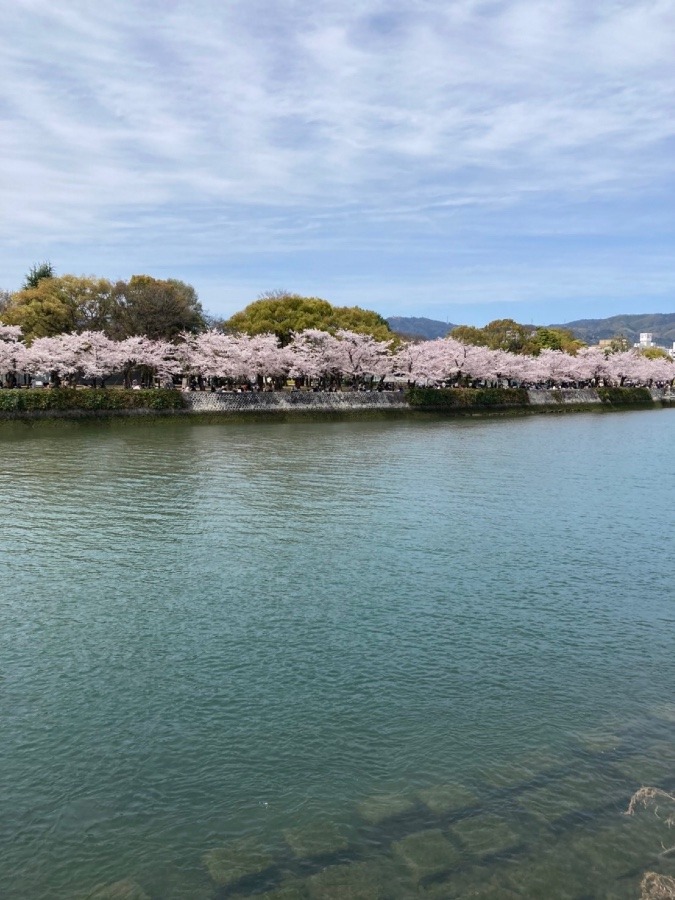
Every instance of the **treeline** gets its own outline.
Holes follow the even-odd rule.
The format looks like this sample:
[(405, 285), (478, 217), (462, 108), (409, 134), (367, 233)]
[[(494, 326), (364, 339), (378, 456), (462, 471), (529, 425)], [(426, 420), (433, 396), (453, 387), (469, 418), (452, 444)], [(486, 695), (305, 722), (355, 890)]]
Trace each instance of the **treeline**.
[(376, 312), (355, 307), (337, 307), (320, 298), (302, 296), (282, 291), (269, 292), (227, 320), (217, 319), (204, 311), (194, 287), (176, 279), (161, 280), (147, 275), (134, 275), (127, 281), (112, 282), (103, 278), (69, 275), (57, 276), (49, 262), (31, 268), (20, 290), (0, 296), (0, 319), (7, 325), (19, 326), (27, 345), (37, 338), (89, 331), (101, 332), (111, 339), (122, 340), (134, 336), (144, 336), (150, 339), (174, 341), (183, 333), (197, 334), (214, 327), (222, 331), (253, 335), (274, 333), (284, 346), (291, 341), (291, 334), (308, 329), (318, 329), (332, 333), (342, 330), (368, 334), (381, 341), (394, 337), (385, 319)]
[(25, 341), (30, 344), (34, 339), (84, 331), (100, 331), (111, 339), (120, 340), (133, 336), (145, 336), (151, 339), (174, 340), (183, 332), (196, 333), (206, 330), (210, 323), (192, 286), (176, 279), (160, 280), (147, 275), (134, 275), (127, 281), (112, 282), (103, 278), (68, 275), (56, 277), (47, 263), (35, 270), (31, 270), (21, 290), (6, 295), (0, 307), (0, 318), (6, 324), (20, 327)]
[(265, 295), (228, 320), (219, 323), (206, 316), (193, 287), (183, 282), (139, 275), (114, 283), (105, 279), (68, 275), (57, 277), (48, 263), (31, 270), (21, 290), (6, 296), (0, 317), (0, 370), (5, 386), (17, 386), (21, 372), (29, 377), (46, 376), (52, 385), (85, 381), (103, 385), (114, 375), (121, 376), (128, 386), (135, 371), (143, 384), (256, 384), (259, 388), (281, 386), (287, 378), (295, 378), (300, 386), (341, 386), (344, 381), (364, 387), (397, 383), (449, 386), (586, 386), (661, 385), (674, 381), (675, 367), (670, 357), (650, 359), (633, 349), (585, 347), (562, 330), (525, 327), (511, 320), (498, 320), (481, 329), (460, 326), (449, 337), (423, 342), (401, 340), (378, 313), (356, 307), (335, 307), (323, 299), (278, 292)]
[(170, 385), (180, 379), (184, 385), (256, 384), (258, 388), (281, 388), (288, 378), (296, 379), (299, 386), (341, 387), (344, 381), (356, 386), (379, 387), (393, 383), (447, 386), (581, 386), (666, 385), (675, 379), (675, 365), (670, 358), (650, 359), (633, 350), (608, 354), (597, 348), (583, 348), (574, 355), (558, 350), (543, 350), (536, 357), (462, 343), (452, 338), (416, 343), (397, 343), (393, 340), (377, 341), (373, 336), (340, 329), (334, 334), (316, 329), (294, 332), (286, 345), (274, 334), (227, 334), (214, 329), (196, 334), (184, 332), (174, 341), (155, 340), (135, 335), (116, 342), (101, 332), (90, 331), (37, 338), (29, 344), (22, 342), (20, 327), (0, 325), (0, 368), (7, 386), (17, 386), (21, 372), (33, 376), (47, 376), (50, 383), (57, 386), (64, 382), (75, 385), (85, 379), (102, 385), (117, 372), (129, 386), (133, 371), (139, 370), (142, 383)]

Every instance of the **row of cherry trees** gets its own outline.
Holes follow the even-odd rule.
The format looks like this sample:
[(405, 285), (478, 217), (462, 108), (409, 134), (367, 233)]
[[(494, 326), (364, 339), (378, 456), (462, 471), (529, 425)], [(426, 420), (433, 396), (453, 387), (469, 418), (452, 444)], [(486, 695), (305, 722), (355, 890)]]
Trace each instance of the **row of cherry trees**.
[(135, 369), (168, 384), (177, 376), (189, 380), (215, 380), (237, 383), (270, 380), (277, 382), (289, 377), (324, 386), (339, 385), (345, 380), (354, 384), (385, 383), (398, 375), (411, 383), (469, 384), (507, 379), (511, 383), (536, 385), (595, 384), (667, 384), (675, 379), (675, 365), (671, 359), (649, 359), (632, 350), (608, 354), (597, 348), (583, 348), (575, 356), (556, 350), (544, 350), (536, 357), (463, 344), (451, 338), (395, 346), (355, 332), (339, 331), (336, 335), (312, 329), (294, 335), (289, 345), (281, 347), (275, 335), (227, 335), (213, 330), (198, 335), (184, 334), (176, 344), (135, 336), (115, 342), (100, 332), (87, 332), (35, 339), (29, 347), (22, 342), (19, 327), (0, 325), (0, 371), (9, 385), (16, 382), (16, 373), (24, 372), (31, 376), (49, 373), (52, 382), (74, 383), (82, 378), (102, 383), (114, 374), (123, 373), (127, 382)]

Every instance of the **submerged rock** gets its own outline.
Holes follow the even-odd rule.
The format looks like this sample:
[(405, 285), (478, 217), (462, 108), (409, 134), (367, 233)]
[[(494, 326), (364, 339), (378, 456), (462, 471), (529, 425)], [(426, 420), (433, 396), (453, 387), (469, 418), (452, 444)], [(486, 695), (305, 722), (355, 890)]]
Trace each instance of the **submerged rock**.
[(150, 900), (149, 896), (136, 882), (126, 879), (113, 883), (100, 885), (95, 888), (87, 895), (86, 900)]
[[(595, 777), (595, 773), (584, 773), (580, 772), (560, 778), (544, 786), (525, 791), (519, 796), (519, 804), (530, 813), (549, 823), (554, 823), (565, 816), (578, 815), (585, 811), (597, 809), (611, 801), (614, 794), (610, 792), (609, 784)], [(610, 789), (615, 790), (615, 786)]]
[(349, 843), (348, 839), (338, 826), (331, 822), (326, 821), (284, 830), (283, 834), (286, 842), (296, 857), (303, 858), (338, 852), (347, 848)]
[(430, 810), (438, 815), (478, 805), (479, 801), (477, 796), (467, 788), (458, 783), (449, 783), (434, 786), (420, 791), (417, 795)]
[(409, 796), (401, 794), (385, 794), (369, 797), (358, 805), (358, 812), (364, 820), (371, 824), (378, 824), (388, 819), (409, 811), (414, 807), (414, 800)]
[(652, 744), (643, 752), (628, 756), (613, 763), (613, 767), (633, 783), (635, 787), (648, 784), (657, 785), (671, 778), (675, 767), (675, 749), (673, 744), (664, 741)]
[(457, 835), (467, 850), (475, 856), (501, 853), (519, 844), (519, 836), (502, 817), (491, 814), (482, 814), (462, 821), (453, 826), (452, 832)]
[(580, 736), (579, 743), (586, 751), (592, 754), (603, 754), (617, 749), (622, 744), (622, 739), (616, 734), (614, 730), (598, 730), (586, 733)]
[(309, 895), (306, 882), (300, 879), (290, 879), (281, 883), (278, 887), (260, 894), (255, 895), (256, 900), (308, 900)]
[(457, 865), (460, 859), (460, 852), (448, 841), (440, 830), (435, 829), (414, 833), (393, 844), (392, 850), (405, 864), (418, 881), (426, 877), (443, 873), (450, 870)]
[(484, 782), (491, 787), (500, 788), (511, 788), (527, 784), (532, 780), (533, 774), (532, 769), (521, 761), (504, 763), (493, 767), (486, 771), (483, 775)]
[(375, 862), (365, 862), (349, 865), (332, 866), (311, 877), (307, 881), (309, 897), (313, 900), (388, 900), (392, 897), (399, 896), (397, 889), (401, 883), (394, 870), (388, 867), (386, 859)]
[(222, 886), (230, 885), (246, 876), (258, 874), (273, 864), (274, 859), (270, 853), (263, 848), (254, 840), (247, 839), (207, 851), (203, 856), (203, 861), (213, 881)]
[(505, 874), (479, 867), (474, 867), (451, 875), (447, 880), (426, 885), (418, 896), (427, 900), (474, 900), (512, 900), (512, 898), (522, 898), (522, 894), (518, 893), (509, 882)]

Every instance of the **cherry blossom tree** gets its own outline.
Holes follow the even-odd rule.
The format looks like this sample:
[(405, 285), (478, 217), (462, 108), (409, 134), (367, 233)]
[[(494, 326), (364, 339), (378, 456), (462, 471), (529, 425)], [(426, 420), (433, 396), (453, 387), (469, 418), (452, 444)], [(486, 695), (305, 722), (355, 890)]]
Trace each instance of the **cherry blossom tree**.
[(375, 340), (372, 336), (343, 330), (334, 335), (313, 328), (292, 335), (287, 347), (282, 347), (276, 334), (226, 335), (214, 329), (200, 334), (183, 333), (176, 343), (136, 336), (120, 341), (111, 340), (102, 332), (67, 333), (35, 339), (29, 348), (23, 343), (20, 327), (0, 324), (0, 369), (8, 386), (16, 385), (20, 371), (32, 375), (49, 372), (55, 385), (63, 380), (72, 384), (83, 378), (104, 385), (107, 378), (119, 371), (129, 387), (133, 370), (140, 370), (143, 381), (150, 384), (157, 379), (166, 383), (181, 373), (186, 381), (225, 380), (235, 383), (256, 381), (259, 387), (272, 381), (278, 388), (288, 376), (326, 386), (339, 386), (345, 377), (357, 385), (382, 383), (395, 374), (403, 375), (410, 384), (492, 384), (504, 379), (519, 385), (571, 384), (664, 385), (675, 382), (675, 362), (667, 357), (651, 359), (632, 350), (607, 354), (597, 348), (585, 348), (572, 355), (561, 350), (545, 349), (536, 357), (478, 345), (467, 345), (452, 338), (403, 343), (393, 350), (391, 342)]
[(378, 341), (372, 335), (353, 332), (345, 330), (339, 330), (336, 335), (339, 339), (341, 356), (341, 368), (342, 374), (353, 379), (355, 383), (364, 383), (367, 379), (372, 383), (374, 378), (382, 379), (392, 371), (389, 356), (392, 341)]
[(5, 325), (0, 322), (0, 386), (3, 380), (9, 386), (16, 386), (18, 378), (18, 372), (25, 370), (25, 355), (26, 349), (21, 340), (21, 330), (20, 326)]
[(316, 329), (308, 329), (304, 331), (293, 333), (288, 348), (290, 364), (289, 375), (295, 379), (306, 380), (309, 384), (314, 379), (318, 379), (320, 384), (325, 387), (334, 383), (338, 384), (342, 373), (342, 346), (340, 340), (330, 333)]

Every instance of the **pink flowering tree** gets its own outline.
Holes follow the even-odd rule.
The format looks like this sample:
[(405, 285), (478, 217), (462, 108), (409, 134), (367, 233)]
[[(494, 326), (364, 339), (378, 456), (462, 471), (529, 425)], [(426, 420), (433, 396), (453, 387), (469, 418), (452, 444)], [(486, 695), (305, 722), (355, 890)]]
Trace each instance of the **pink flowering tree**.
[(83, 377), (92, 380), (94, 388), (98, 385), (96, 380), (100, 380), (101, 387), (105, 387), (105, 380), (120, 369), (119, 342), (110, 340), (103, 332), (86, 331), (78, 335), (72, 335), (77, 364), (76, 372)]
[(14, 387), (18, 382), (18, 373), (26, 370), (25, 363), (26, 346), (21, 342), (21, 328), (17, 326), (5, 325), (0, 322), (0, 385), (4, 382), (9, 387)]
[(391, 341), (378, 341), (370, 335), (357, 333), (345, 330), (339, 330), (336, 335), (340, 345), (341, 362), (340, 366), (342, 374), (351, 379), (356, 384), (373, 383), (374, 379), (381, 381), (391, 372), (391, 365), (389, 355)]
[(274, 334), (268, 333), (248, 337), (245, 346), (245, 356), (246, 374), (249, 381), (255, 381), (259, 389), (262, 389), (267, 378), (272, 379), (276, 387), (280, 388), (285, 380), (292, 365), (290, 355), (280, 345), (279, 338)]
[(287, 348), (290, 364), (289, 375), (299, 383), (311, 385), (315, 379), (322, 388), (339, 384), (342, 374), (343, 350), (340, 340), (335, 336), (327, 332), (316, 329), (308, 329), (293, 334)]
[(77, 345), (72, 339), (77, 336), (69, 334), (62, 334), (56, 336), (39, 338), (35, 339), (26, 353), (25, 366), (27, 372), (34, 376), (49, 373), (49, 379), (54, 386), (60, 386), (63, 381), (73, 378), (78, 369), (78, 360)]

